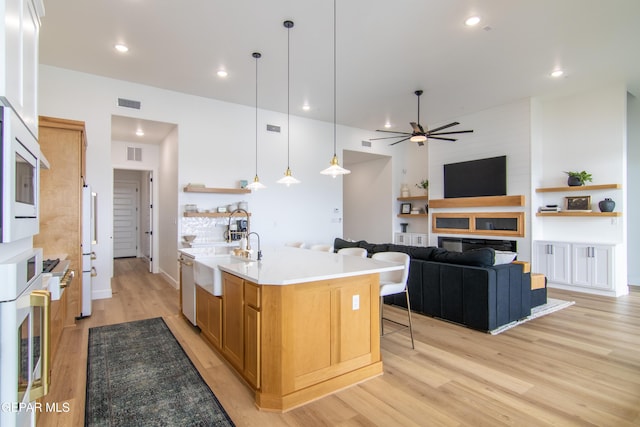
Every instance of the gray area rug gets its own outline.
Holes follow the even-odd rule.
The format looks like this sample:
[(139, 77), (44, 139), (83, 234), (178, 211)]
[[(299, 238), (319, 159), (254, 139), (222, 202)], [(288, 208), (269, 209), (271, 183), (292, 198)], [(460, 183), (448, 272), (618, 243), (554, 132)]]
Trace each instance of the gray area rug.
[(521, 324), (537, 318), (561, 310), (576, 303), (573, 301), (566, 301), (552, 298), (548, 298), (547, 303), (533, 308), (531, 310), (531, 314), (524, 318), (510, 323), (489, 331), (489, 334), (496, 335)]
[(234, 426), (227, 413), (202, 378), (163, 320), (159, 318), (91, 328), (89, 332), (85, 426)]

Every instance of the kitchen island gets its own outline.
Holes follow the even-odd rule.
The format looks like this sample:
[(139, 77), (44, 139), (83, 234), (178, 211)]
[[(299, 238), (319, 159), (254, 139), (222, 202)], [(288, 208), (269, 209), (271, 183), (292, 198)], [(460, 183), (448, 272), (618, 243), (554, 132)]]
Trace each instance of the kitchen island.
[(380, 354), (379, 295), (379, 272), (403, 269), (402, 265), (372, 259), (285, 247), (266, 250), (263, 261), (242, 261), (231, 258), (229, 264), (219, 264), (218, 268), (222, 271), (222, 295), (214, 296), (210, 287), (196, 286), (196, 319), (204, 337), (214, 346), (255, 392), (255, 403), (262, 410), (286, 411), (349, 386), (382, 374), (382, 363)]

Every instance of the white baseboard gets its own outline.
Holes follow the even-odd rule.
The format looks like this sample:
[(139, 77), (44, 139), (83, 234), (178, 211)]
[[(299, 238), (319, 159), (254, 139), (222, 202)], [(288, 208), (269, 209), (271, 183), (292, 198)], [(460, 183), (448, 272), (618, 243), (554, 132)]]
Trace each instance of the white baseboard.
[(173, 288), (178, 289), (179, 289), (179, 283), (163, 270), (162, 271), (161, 269), (159, 273), (163, 279), (167, 281)]
[(99, 290), (95, 290), (91, 292), (92, 300), (104, 299), (107, 299), (112, 298), (112, 290), (110, 287), (109, 289)]

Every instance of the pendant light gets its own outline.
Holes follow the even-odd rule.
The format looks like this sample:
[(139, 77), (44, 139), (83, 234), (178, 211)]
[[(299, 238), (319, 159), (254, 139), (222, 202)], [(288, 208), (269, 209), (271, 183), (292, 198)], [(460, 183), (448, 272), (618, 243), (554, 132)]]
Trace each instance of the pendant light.
[(351, 173), (351, 171), (340, 166), (338, 160), (336, 147), (337, 141), (337, 134), (336, 130), (337, 126), (336, 119), (336, 0), (334, 0), (334, 14), (333, 18), (334, 24), (333, 28), (334, 32), (333, 37), (334, 46), (333, 47), (333, 74), (334, 88), (333, 99), (334, 103), (333, 107), (334, 119), (333, 139), (334, 151), (333, 157), (330, 162), (330, 166), (319, 173), (325, 175), (329, 175), (334, 178), (339, 175), (345, 175)]
[(255, 121), (256, 125), (255, 129), (256, 133), (255, 143), (256, 151), (256, 167), (255, 165), (256, 173), (253, 182), (246, 186), (251, 190), (259, 190), (267, 187), (259, 181), (258, 172), (257, 174), (258, 166), (258, 60), (262, 55), (258, 52), (252, 53), (252, 57), (255, 58), (256, 70), (256, 78), (255, 111)]
[(289, 111), (290, 107), (290, 30), (294, 25), (293, 21), (287, 20), (283, 24), (286, 29), (287, 27), (287, 168), (283, 177), (276, 182), (288, 186), (299, 183), (301, 182), (292, 176), (289, 164), (290, 154), (289, 155), (290, 139), (290, 115)]

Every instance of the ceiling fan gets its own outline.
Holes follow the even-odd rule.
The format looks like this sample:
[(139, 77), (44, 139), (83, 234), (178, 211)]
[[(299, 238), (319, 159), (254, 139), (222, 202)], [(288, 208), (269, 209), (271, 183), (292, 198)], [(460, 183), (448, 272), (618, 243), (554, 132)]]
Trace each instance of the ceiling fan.
[(446, 132), (439, 132), (443, 130), (461, 124), (458, 122), (454, 122), (429, 130), (425, 130), (420, 123), (420, 97), (424, 92), (421, 90), (417, 90), (413, 93), (418, 97), (418, 122), (409, 122), (413, 130), (411, 133), (385, 130), (375, 130), (379, 132), (394, 133), (399, 135), (377, 138), (371, 138), (370, 141), (377, 140), (399, 138), (401, 139), (390, 144), (391, 146), (407, 140), (415, 142), (422, 147), (427, 139), (436, 139), (450, 141), (456, 141), (457, 139), (441, 136), (444, 135), (450, 135), (462, 133), (472, 133), (473, 130), (450, 131)]

